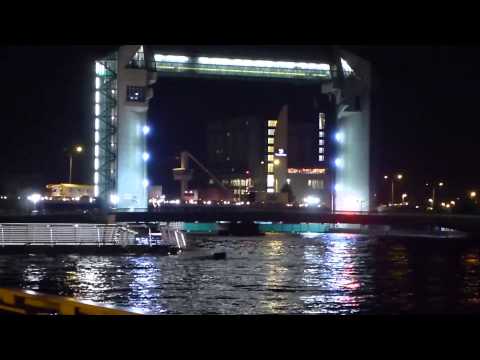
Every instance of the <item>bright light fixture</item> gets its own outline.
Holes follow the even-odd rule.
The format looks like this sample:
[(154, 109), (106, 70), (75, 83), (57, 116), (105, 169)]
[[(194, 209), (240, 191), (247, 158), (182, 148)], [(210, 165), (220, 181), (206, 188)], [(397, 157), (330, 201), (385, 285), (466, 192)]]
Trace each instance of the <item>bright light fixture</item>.
[(40, 198), (42, 198), (40, 194), (36, 193), (34, 193), (27, 197), (28, 200), (35, 204), (39, 201), (42, 199)]
[(147, 152), (144, 152), (142, 156), (143, 160), (145, 161), (149, 160), (150, 156)]
[(119, 199), (118, 195), (114, 194), (111, 194), (110, 197), (110, 201), (113, 205), (117, 205), (119, 201)]
[(320, 198), (318, 197), (312, 196), (308, 196), (303, 199), (304, 203), (305, 203), (309, 205), (318, 205), (320, 202)]
[(343, 143), (344, 139), (344, 133), (342, 132), (338, 132), (335, 134), (335, 138), (337, 142), (342, 143)]
[(334, 162), (337, 167), (342, 168), (344, 164), (344, 162), (342, 158), (336, 158)]
[(151, 129), (147, 126), (143, 126), (143, 129), (142, 130), (144, 135), (145, 135), (149, 134), (150, 130)]
[(345, 74), (346, 75), (350, 74), (354, 72), (350, 65), (349, 64), (345, 59), (341, 58), (341, 65), (343, 70)]
[(171, 55), (155, 54), (153, 59), (157, 62), (161, 62), (178, 63), (184, 63), (189, 62), (190, 58), (186, 56), (176, 55)]
[(223, 58), (205, 57), (198, 57), (198, 63), (206, 65), (229, 66), (249, 67), (264, 68), (273, 68), (292, 69), (313, 70), (317, 70), (330, 71), (330, 64), (312, 63), (299, 62), (277, 61), (263, 60), (241, 59)]

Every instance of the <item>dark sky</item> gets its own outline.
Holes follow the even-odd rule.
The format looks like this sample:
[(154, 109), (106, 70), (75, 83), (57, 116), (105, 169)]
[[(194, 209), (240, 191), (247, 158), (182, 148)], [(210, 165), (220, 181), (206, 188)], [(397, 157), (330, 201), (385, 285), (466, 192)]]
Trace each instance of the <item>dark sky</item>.
[[(477, 67), (480, 62), (480, 49), (471, 47), (386, 46), (350, 47), (373, 63), (377, 81), (374, 91), (373, 142), (372, 147), (377, 164), (377, 179), (385, 173), (400, 171), (406, 173), (405, 191), (433, 178), (444, 180), (452, 191), (460, 191), (478, 186), (480, 171), (476, 159), (480, 149), (477, 139), (479, 129), (476, 106), (480, 101), (480, 93), (477, 89), (480, 77)], [(42, 186), (49, 183), (67, 180), (68, 159), (63, 149), (77, 143), (90, 144), (93, 121), (91, 115), (91, 63), (95, 57), (102, 56), (113, 47), (96, 46), (56, 47), (5, 47), (0, 49), (0, 77), (2, 84), (0, 92), (2, 130), (0, 186), (12, 182)], [(158, 91), (151, 105), (150, 120), (157, 127), (152, 135), (154, 156), (162, 152), (162, 146), (170, 140), (162, 136), (160, 129), (171, 121), (183, 123), (203, 121), (213, 113), (224, 114), (231, 107), (233, 112), (251, 110), (251, 98), (267, 94), (263, 101), (285, 97), (289, 99), (310, 94), (308, 89), (226, 81), (168, 80)], [(91, 182), (91, 154), (85, 154), (74, 162), (74, 181)], [(192, 140), (201, 135), (190, 132), (185, 137)], [(169, 159), (156, 159), (159, 167)], [(185, 107), (183, 101), (186, 97), (192, 102)], [(153, 182), (161, 182), (165, 179), (153, 178)], [(222, 104), (216, 110), (213, 104)]]

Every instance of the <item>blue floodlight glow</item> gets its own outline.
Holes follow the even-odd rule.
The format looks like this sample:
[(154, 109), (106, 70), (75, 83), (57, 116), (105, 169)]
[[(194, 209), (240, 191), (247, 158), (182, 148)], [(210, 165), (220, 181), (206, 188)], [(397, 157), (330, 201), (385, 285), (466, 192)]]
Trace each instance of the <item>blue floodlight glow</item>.
[(146, 189), (149, 185), (149, 183), (148, 179), (144, 179), (143, 181), (143, 185)]
[(339, 131), (335, 134), (335, 138), (337, 142), (342, 143), (344, 142), (344, 133)]
[(150, 157), (150, 155), (146, 152), (144, 152), (142, 156), (142, 157), (144, 161), (148, 161)]
[(334, 162), (336, 167), (341, 168), (343, 167), (344, 163), (342, 158), (336, 158)]
[(151, 129), (147, 126), (143, 126), (143, 134), (145, 135), (149, 134), (150, 130)]

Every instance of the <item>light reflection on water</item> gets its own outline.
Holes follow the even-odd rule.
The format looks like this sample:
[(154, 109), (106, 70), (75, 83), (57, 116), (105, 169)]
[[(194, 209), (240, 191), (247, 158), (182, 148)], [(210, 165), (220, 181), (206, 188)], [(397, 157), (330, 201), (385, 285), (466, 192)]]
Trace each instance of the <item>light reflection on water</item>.
[(304, 255), (304, 271), (303, 282), (311, 294), (300, 297), (305, 305), (305, 313), (334, 313), (343, 314), (348, 313), (352, 314), (358, 312), (362, 299), (355, 293), (360, 286), (357, 274), (356, 249), (358, 238), (354, 238), (348, 235), (338, 235), (332, 234), (322, 236), (321, 240), (324, 246), (321, 247), (316, 244), (305, 246)]
[[(134, 307), (153, 314), (345, 314), (423, 312), (480, 312), (480, 246), (473, 242), (465, 246), (455, 243), (429, 244), (383, 241), (355, 235), (339, 234), (310, 234), (306, 236), (268, 234), (263, 237), (248, 238), (218, 237), (190, 239), (190, 249), (180, 256), (90, 256), (70, 255), (50, 257), (36, 255), (0, 256), (0, 287), (18, 287), (124, 307)], [(214, 260), (202, 258), (216, 251), (227, 251), (227, 260)]]

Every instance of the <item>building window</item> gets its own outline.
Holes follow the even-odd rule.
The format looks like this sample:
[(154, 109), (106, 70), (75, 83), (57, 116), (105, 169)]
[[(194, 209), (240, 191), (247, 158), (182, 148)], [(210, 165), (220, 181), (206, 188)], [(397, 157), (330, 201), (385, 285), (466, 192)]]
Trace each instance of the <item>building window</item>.
[(135, 54), (129, 64), (129, 67), (136, 68), (143, 68), (145, 65), (145, 58), (143, 46), (141, 46), (137, 52)]
[(268, 143), (269, 145), (273, 145), (274, 143), (274, 138), (273, 137), (269, 137), (268, 139)]
[(277, 120), (269, 120), (268, 123), (268, 127), (271, 128), (275, 128), (277, 124)]
[(322, 190), (324, 187), (324, 182), (323, 180), (313, 179), (309, 179), (308, 182), (308, 187), (310, 187), (314, 190)]
[(275, 134), (275, 129), (268, 129), (268, 135), (270, 136), (274, 136)]
[(324, 149), (325, 148), (321, 147), (319, 149), (319, 154), (323, 154), (324, 153)]
[(324, 140), (323, 139), (319, 139), (319, 146), (324, 146)]
[(324, 138), (324, 131), (319, 131), (319, 138)]
[(145, 94), (145, 88), (143, 87), (131, 86), (127, 86), (127, 101), (132, 102), (145, 102), (146, 99)]
[(269, 163), (267, 166), (267, 172), (269, 173), (273, 173), (274, 171), (274, 167), (273, 163)]
[(268, 146), (268, 148), (267, 152), (270, 153), (274, 153), (274, 146)]
[(319, 155), (319, 162), (323, 162), (324, 160), (324, 155)]
[(274, 187), (275, 179), (274, 180), (274, 175), (269, 174), (268, 176), (267, 174), (267, 187), (272, 188)]
[(274, 155), (268, 155), (267, 158), (268, 163), (269, 162), (273, 162), (274, 160)]
[(325, 127), (325, 115), (324, 113), (320, 113), (319, 116), (319, 130), (323, 130)]

